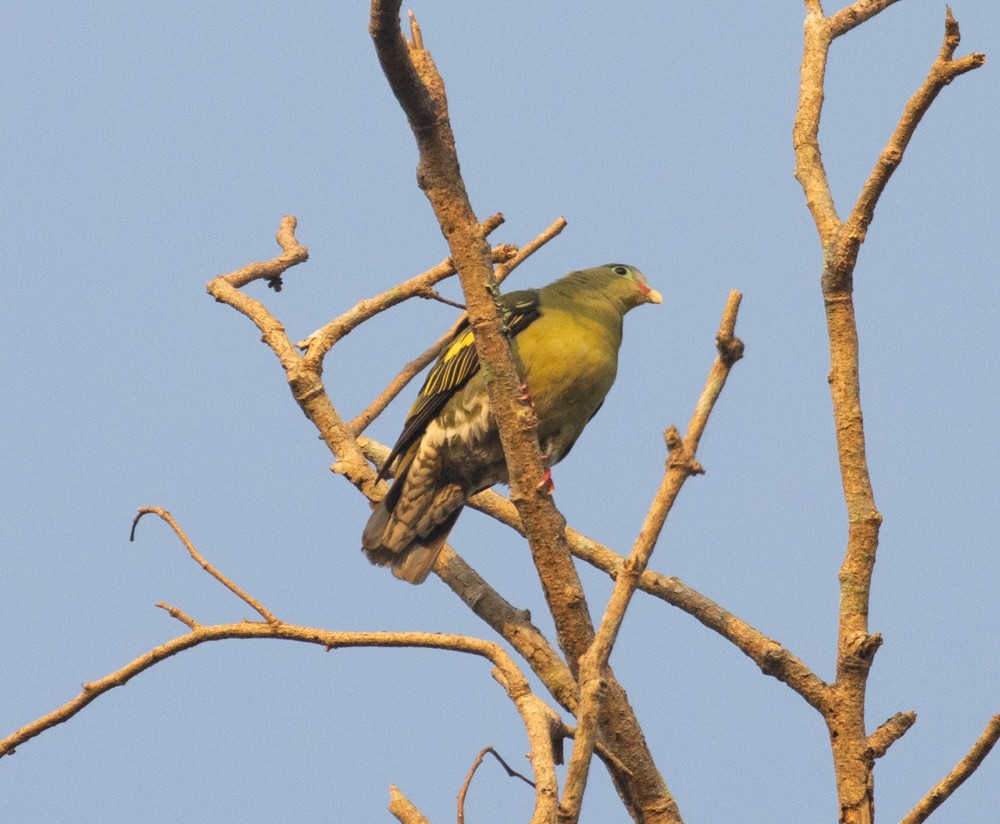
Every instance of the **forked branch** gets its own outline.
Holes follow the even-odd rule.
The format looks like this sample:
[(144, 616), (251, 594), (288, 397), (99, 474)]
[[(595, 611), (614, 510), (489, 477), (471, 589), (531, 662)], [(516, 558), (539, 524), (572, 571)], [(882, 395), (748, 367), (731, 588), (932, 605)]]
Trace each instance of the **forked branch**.
[(830, 363), (829, 379), (840, 469), (848, 523), (848, 539), (840, 574), (841, 593), (835, 682), (820, 707), (828, 726), (837, 778), (841, 822), (868, 824), (874, 818), (873, 763), (913, 722), (912, 714), (900, 713), (869, 737), (865, 730), (864, 708), (868, 673), (882, 638), (869, 632), (868, 617), (871, 584), (882, 517), (876, 507), (868, 468), (860, 392), (858, 332), (853, 300), (853, 276), (858, 254), (879, 199), (922, 118), (941, 89), (958, 76), (983, 64), (985, 57), (978, 53), (954, 60), (960, 32), (950, 9), (946, 13), (944, 42), (923, 83), (907, 103), (897, 125), (860, 192), (846, 222), (838, 216), (823, 163), (819, 142), (826, 64), (831, 41), (884, 10), (893, 0), (859, 0), (831, 17), (825, 17), (819, 0), (805, 0), (806, 16), (799, 102), (793, 133), (797, 176), (817, 228), (823, 249), (822, 287), (829, 339)]
[[(136, 527), (140, 519), (147, 514), (154, 514), (169, 525), (182, 543), (192, 558), (208, 573), (255, 610), (269, 623), (275, 624), (281, 622), (257, 600), (221, 573), (201, 555), (182, 529), (169, 512), (159, 507), (140, 507), (133, 521), (129, 540), (134, 542)], [(183, 614), (175, 614), (171, 608), (164, 606), (168, 611), (183, 622), (191, 625)]]
[(145, 514), (156, 514), (172, 527), (194, 560), (206, 571), (264, 616), (265, 622), (242, 622), (234, 624), (201, 625), (176, 608), (160, 604), (173, 616), (189, 627), (189, 632), (152, 649), (116, 671), (84, 685), (79, 695), (62, 706), (0, 740), (0, 757), (13, 753), (16, 747), (47, 730), (70, 719), (101, 695), (128, 682), (160, 661), (204, 643), (227, 639), (282, 639), (319, 645), (328, 650), (353, 647), (414, 648), (438, 649), (476, 655), (493, 663), (493, 677), (502, 686), (523, 720), (531, 749), (529, 755), (535, 773), (536, 803), (534, 822), (550, 822), (554, 816), (557, 793), (552, 728), (552, 710), (532, 692), (525, 676), (505, 651), (496, 643), (466, 636), (415, 632), (338, 632), (280, 622), (255, 599), (223, 575), (201, 555), (169, 513), (159, 507), (142, 507), (133, 525)]

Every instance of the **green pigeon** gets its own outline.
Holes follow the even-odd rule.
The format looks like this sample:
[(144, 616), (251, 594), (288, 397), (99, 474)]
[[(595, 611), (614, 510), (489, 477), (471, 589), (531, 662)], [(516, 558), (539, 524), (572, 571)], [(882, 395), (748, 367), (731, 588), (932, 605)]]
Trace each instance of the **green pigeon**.
[[(458, 331), (429, 373), (399, 437), (378, 476), (382, 478), (391, 468), (396, 480), (371, 515), (362, 537), (363, 550), (373, 564), (391, 565), (394, 576), (416, 584), (425, 580), (468, 497), (497, 483), (509, 481), (505, 459), (474, 344), (473, 333), (466, 322)], [(602, 404), (615, 379), (625, 313), (642, 303), (662, 303), (662, 295), (650, 287), (640, 270), (623, 264), (609, 264), (572, 273), (544, 287), (512, 292), (502, 297), (506, 323), (512, 334), (512, 347), (538, 420), (538, 439), (547, 469), (563, 459)]]

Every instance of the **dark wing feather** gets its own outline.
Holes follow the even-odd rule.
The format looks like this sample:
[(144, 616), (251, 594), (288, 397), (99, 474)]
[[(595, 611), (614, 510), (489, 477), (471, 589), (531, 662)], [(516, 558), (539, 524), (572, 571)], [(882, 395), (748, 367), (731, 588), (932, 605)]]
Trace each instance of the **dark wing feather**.
[[(429, 373), (405, 422), (403, 430), (378, 474), (377, 480), (382, 479), (396, 460), (420, 439), (429, 423), (435, 418), (445, 404), (479, 369), (478, 355), (475, 348), (473, 333), (466, 320), (458, 329), (454, 337)], [(512, 292), (502, 297), (505, 313), (504, 320), (508, 327), (511, 335), (515, 336), (539, 316), (539, 291), (532, 289)]]

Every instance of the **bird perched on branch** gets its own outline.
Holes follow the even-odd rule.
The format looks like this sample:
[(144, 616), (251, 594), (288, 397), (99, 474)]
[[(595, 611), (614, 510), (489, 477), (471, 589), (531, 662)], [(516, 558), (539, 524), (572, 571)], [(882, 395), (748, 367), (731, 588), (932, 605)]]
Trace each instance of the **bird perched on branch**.
[[(491, 412), (484, 378), (481, 373), (471, 328), (462, 325), (429, 374), (378, 477), (392, 471), (396, 480), (371, 515), (362, 537), (362, 548), (372, 563), (391, 566), (395, 576), (416, 584), (425, 580), (468, 497), (499, 482), (508, 482), (508, 473), (497, 427)], [(649, 286), (641, 271), (623, 264), (611, 264), (572, 273), (540, 289), (510, 292), (501, 299), (525, 385), (538, 419), (538, 439), (547, 469), (565, 457), (603, 402), (616, 377), (624, 314), (643, 303), (662, 303), (661, 294)]]

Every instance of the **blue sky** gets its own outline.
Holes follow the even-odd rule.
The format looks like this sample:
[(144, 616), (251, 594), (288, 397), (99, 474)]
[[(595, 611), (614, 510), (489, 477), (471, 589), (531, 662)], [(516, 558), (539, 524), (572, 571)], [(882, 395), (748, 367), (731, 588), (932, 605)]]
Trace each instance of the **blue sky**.
[[(414, 141), (375, 61), (364, 3), (3, 4), (2, 217), (7, 240), (0, 444), (0, 645), (3, 735), (73, 698), (78, 689), (184, 629), (153, 604), (164, 599), (206, 624), (250, 617), (248, 609), (204, 575), (161, 524), (147, 519), (130, 545), (128, 527), (138, 505), (167, 507), (207, 557), (285, 620), (332, 629), (403, 629), (490, 634), (437, 579), (410, 588), (364, 562), (358, 540), (368, 511), (293, 403), (276, 360), (247, 321), (205, 294), (208, 278), (273, 255), (280, 216), (294, 213), (311, 261), (289, 273), (280, 296), (253, 284), (296, 341), (353, 304), (441, 261), (448, 251), (415, 179)], [(791, 141), (804, 10), (801, 3), (731, 4), (515, 2), (500, 4), (428, 3), (414, 8), (446, 85), (466, 183), (478, 214), (505, 213), (496, 242), (524, 243), (561, 214), (568, 229), (513, 276), (511, 288), (540, 285), (573, 269), (619, 260), (641, 267), (666, 302), (629, 314), (618, 381), (604, 407), (555, 476), (557, 502), (572, 525), (622, 551), (630, 545), (663, 467), (662, 429), (687, 423), (713, 356), (713, 337), (730, 288), (745, 294), (737, 331), (747, 345), (701, 443), (706, 472), (683, 489), (651, 565), (679, 577), (789, 647), (825, 678), (833, 678), (838, 570), (846, 533), (829, 404), (817, 237), (793, 174)], [(870, 677), (869, 727), (911, 708), (919, 721), (877, 766), (876, 807), (882, 821), (898, 820), (964, 753), (1000, 704), (996, 414), (1000, 383), (993, 349), (997, 304), (999, 87), (993, 62), (947, 87), (927, 115), (880, 204), (857, 269), (863, 401), (876, 501), (884, 517), (870, 624), (886, 638)], [(522, 725), (481, 661), (430, 651), (320, 651), (279, 642), (229, 642), (204, 646), (159, 665), (0, 762), (0, 818), (16, 822), (381, 821), (394, 782), (434, 821), (453, 820), (455, 796), (477, 751), (488, 744), (525, 769)], [(685, 614), (638, 597), (612, 659), (686, 821), (827, 822), (837, 811), (825, 726), (803, 701)], [(941, 44), (943, 3), (905, 0), (833, 46), (821, 141), (842, 216)], [(454, 309), (421, 300), (352, 332), (327, 358), (326, 382), (342, 414), (351, 416), (454, 319)], [(454, 546), (508, 598), (546, 627), (543, 602), (525, 544), (470, 512), (452, 533)], [(525, 820), (532, 793), (487, 762), (469, 793), (467, 821)], [(1000, 761), (995, 755), (932, 820), (964, 823), (997, 813)], [(1000, 25), (992, 2), (956, 0), (966, 51), (1000, 55)], [(583, 812), (588, 823), (626, 820), (603, 771), (595, 769)], [(391, 442), (416, 388), (412, 386), (368, 433)], [(584, 568), (592, 610), (600, 610), (610, 585)]]

